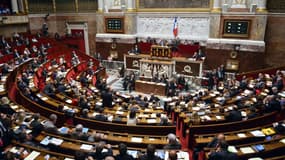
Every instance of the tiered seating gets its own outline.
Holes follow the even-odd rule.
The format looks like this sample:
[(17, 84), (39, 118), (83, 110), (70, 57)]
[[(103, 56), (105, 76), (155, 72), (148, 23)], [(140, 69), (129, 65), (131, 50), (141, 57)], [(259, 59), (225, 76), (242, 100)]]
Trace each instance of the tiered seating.
[[(184, 108), (177, 105), (168, 104), (167, 108), (171, 108), (173, 121), (177, 122), (177, 127), (173, 126), (155, 126), (150, 124), (157, 123), (158, 119), (155, 118), (155, 113), (167, 114), (160, 109), (147, 109), (139, 111), (139, 123), (135, 126), (128, 126), (125, 124), (128, 111), (122, 111), (119, 100), (114, 108), (104, 108), (104, 114), (112, 115), (113, 119), (120, 117), (119, 123), (98, 121), (81, 117), (77, 113), (73, 118), (73, 124), (82, 124), (89, 128), (89, 132), (96, 132), (106, 135), (106, 140), (116, 148), (120, 142), (124, 142), (133, 149), (140, 150), (150, 143), (155, 144), (161, 149), (167, 142), (165, 136), (169, 133), (174, 133), (175, 129), (185, 147), (192, 149), (196, 147), (203, 147), (218, 133), (224, 133), (229, 144), (234, 145), (240, 158), (244, 159), (255, 156), (266, 158), (275, 156), (277, 160), (283, 157), (276, 157), (275, 153), (281, 155), (285, 150), (284, 135), (268, 140), (263, 137), (255, 137), (251, 132), (271, 127), (272, 122), (277, 122), (284, 119), (283, 113), (273, 112), (259, 115), (255, 118), (234, 122), (226, 122), (226, 115), (237, 101), (248, 102), (253, 101), (254, 95), (243, 95), (242, 93), (230, 99), (223, 101), (219, 94), (210, 93), (201, 98), (202, 101), (206, 101), (210, 104), (217, 103), (215, 107), (198, 106), (198, 109), (191, 105), (189, 112)], [(12, 71), (6, 79), (6, 85), (6, 90), (11, 90), (12, 93), (9, 92), (9, 97), (24, 106), (32, 112), (39, 112), (45, 117), (49, 117), (50, 114), (56, 114), (58, 118), (58, 128), (65, 127), (70, 129), (74, 127), (64, 124), (69, 117), (57, 107), (61, 104), (68, 108), (80, 110), (77, 106), (73, 106), (70, 102), (73, 96), (69, 95), (56, 94), (56, 97), (49, 97), (40, 92), (42, 88), (41, 73), (42, 69), (50, 66), (50, 60), (37, 69), (37, 75), (32, 78), (35, 87), (40, 88), (39, 92), (34, 95), (37, 99), (31, 99), (25, 96), (15, 85), (16, 79), (31, 61), (27, 61)], [(62, 134), (59, 134), (43, 132), (35, 139), (37, 144), (43, 143), (47, 136), (57, 138), (64, 141), (54, 148), (62, 153), (73, 154), (80, 150), (85, 150), (81, 147), (89, 148), (96, 143), (76, 140)], [(85, 71), (87, 64), (84, 60), (87, 61), (91, 58), (88, 55), (80, 54), (81, 63), (76, 67), (77, 71), (68, 64), (67, 67), (68, 71), (66, 75), (66, 80), (75, 79)], [(71, 50), (66, 47), (46, 39), (46, 42), (52, 42), (55, 46), (49, 49), (48, 59), (56, 58), (60, 55), (65, 54), (69, 63), (70, 55), (64, 53), (71, 53)], [(264, 149), (260, 152), (244, 148), (251, 146), (262, 145)], [(243, 119), (249, 112), (248, 106), (240, 109), (243, 113)], [(100, 104), (99, 96), (92, 101), (93, 107)], [(225, 109), (225, 113), (218, 113), (221, 107)], [(193, 115), (194, 111), (198, 116), (197, 120)], [(247, 149), (248, 153), (242, 152), (242, 150)], [(95, 92), (94, 86), (89, 88)], [(157, 121), (149, 121), (146, 119), (154, 119)], [(64, 157), (67, 155), (63, 154), (58, 157)], [(172, 103), (179, 102), (179, 98)], [(50, 72), (57, 68), (51, 68)], [(17, 146), (22, 144), (14, 143)], [(94, 112), (90, 112), (91, 117)], [(87, 149), (86, 152), (91, 151)]]
[[(107, 139), (115, 144), (117, 144), (121, 142), (125, 142), (131, 146), (139, 146), (141, 149), (147, 147), (145, 146), (149, 143), (159, 144), (157, 145), (161, 148), (166, 142), (165, 135), (169, 133), (170, 129), (174, 132), (174, 126), (165, 127), (153, 126), (149, 126), (146, 132), (137, 133), (137, 130), (143, 131), (144, 126), (133, 126), (130, 132), (134, 134), (123, 134), (119, 133), (125, 131), (125, 125), (115, 125), (117, 127), (110, 127), (114, 131), (119, 131), (117, 132), (112, 132), (112, 130), (111, 130), (107, 132), (103, 132), (111, 139)], [(59, 126), (63, 126), (64, 118), (64, 113), (60, 112), (57, 112), (55, 108), (52, 108), (44, 107), (34, 102), (26, 97), (20, 92), (16, 92), (17, 101), (22, 104), (25, 104), (26, 107), (30, 109), (34, 112), (39, 112), (46, 117), (48, 117), (51, 113), (55, 113), (58, 115), (59, 119)], [(76, 116), (75, 120), (75, 124), (83, 122), (82, 124), (92, 122), (92, 124), (86, 126), (88, 126), (95, 127), (101, 129), (107, 125), (114, 125), (114, 124), (107, 122), (97, 122), (93, 120), (80, 119), (82, 118)], [(12, 74), (14, 78), (13, 79), (10, 83), (12, 84), (12, 83), (16, 81), (16, 76), (17, 78), (16, 72), (13, 71)], [(153, 131), (158, 131), (156, 133), (161, 136), (159, 136), (153, 135)], [(57, 101), (54, 105), (55, 106), (62, 102)], [(20, 73), (22, 69), (17, 69), (17, 72)], [(108, 110), (105, 112), (116, 112), (114, 111)], [(49, 61), (44, 65), (48, 65)], [(162, 130), (163, 132), (163, 137), (161, 133), (161, 132)], [(28, 61), (27, 64), (23, 64), (28, 66)], [(25, 69), (25, 66), (21, 67)], [(154, 128), (158, 128), (157, 129), (153, 130)], [(101, 125), (95, 125), (97, 124), (95, 123), (99, 124)], [(120, 129), (118, 130), (118, 126)], [(121, 137), (121, 139), (119, 138), (117, 137)], [(35, 77), (34, 80), (35, 82)], [(146, 133), (147, 135), (144, 134)]]

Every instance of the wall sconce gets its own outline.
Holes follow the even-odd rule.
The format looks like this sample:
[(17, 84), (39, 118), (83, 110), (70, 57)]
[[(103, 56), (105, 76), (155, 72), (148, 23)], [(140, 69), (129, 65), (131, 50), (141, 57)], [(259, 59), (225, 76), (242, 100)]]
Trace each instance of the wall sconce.
[(234, 45), (234, 51), (240, 51), (240, 45)]

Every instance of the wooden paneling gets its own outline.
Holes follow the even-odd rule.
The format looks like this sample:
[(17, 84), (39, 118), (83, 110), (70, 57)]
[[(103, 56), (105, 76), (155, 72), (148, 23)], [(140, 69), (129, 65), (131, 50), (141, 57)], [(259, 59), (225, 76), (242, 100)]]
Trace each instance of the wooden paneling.
[(267, 9), (271, 12), (276, 12), (281, 13), (279, 12), (284, 13), (285, 11), (285, 1), (283, 0), (267, 0)]
[[(96, 45), (96, 52), (99, 52), (101, 55), (103, 59), (107, 59), (108, 56), (110, 56), (111, 47), (111, 43), (105, 42), (97, 42)], [(116, 60), (123, 61), (124, 55), (124, 54), (128, 53), (129, 49), (130, 51), (133, 45), (131, 44), (119, 43), (118, 42), (116, 46), (118, 53), (118, 59)]]
[[(264, 59), (265, 53), (249, 52), (244, 52), (240, 51), (238, 54), (237, 59), (235, 60), (239, 60), (240, 64), (238, 73), (239, 72), (245, 72), (259, 69), (267, 67), (264, 61)], [(226, 62), (229, 58), (230, 60), (230, 50), (223, 50), (207, 49), (206, 52), (206, 59), (205, 61), (206, 69), (215, 69), (222, 64), (224, 64), (226, 67)]]

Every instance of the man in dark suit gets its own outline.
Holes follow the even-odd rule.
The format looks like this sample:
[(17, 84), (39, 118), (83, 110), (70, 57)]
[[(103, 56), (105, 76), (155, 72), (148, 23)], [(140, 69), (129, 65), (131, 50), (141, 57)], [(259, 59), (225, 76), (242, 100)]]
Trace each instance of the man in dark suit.
[(240, 111), (239, 111), (237, 106), (234, 106), (232, 112), (231, 110), (227, 116), (226, 115), (226, 120), (230, 122), (241, 121), (242, 120), (242, 116)]
[(146, 154), (145, 154), (138, 158), (141, 160), (161, 160), (161, 158), (155, 155), (155, 149), (156, 149), (154, 145), (150, 144), (147, 146), (147, 149)]
[(9, 73), (9, 65), (6, 63), (5, 62), (2, 68), (2, 74), (6, 74)]
[(79, 100), (78, 105), (81, 109), (90, 109), (90, 105), (86, 98), (87, 97), (81, 96)]
[(48, 82), (45, 86), (43, 90), (43, 94), (44, 93), (48, 96), (54, 96), (55, 94), (55, 88), (52, 82)]
[(27, 84), (23, 81), (21, 77), (18, 77), (17, 82), (18, 88), (23, 91), (28, 87), (28, 84)]
[(225, 138), (224, 134), (221, 133), (219, 134), (214, 138), (213, 137), (212, 141), (207, 144), (207, 148), (216, 148), (218, 145), (220, 141), (224, 141), (225, 139)]
[(284, 87), (283, 80), (282, 76), (278, 75), (277, 78), (276, 82), (275, 82), (274, 86), (277, 87), (278, 91), (282, 91), (282, 90)]
[(108, 89), (102, 93), (102, 99), (103, 107), (112, 107), (113, 98), (112, 93), (110, 88), (106, 88)]
[(2, 97), (1, 100), (0, 109), (0, 113), (9, 114), (7, 115), (12, 115), (16, 112), (11, 108), (9, 103), (10, 103), (9, 99), (6, 97)]
[(104, 142), (100, 142), (97, 146), (96, 144), (96, 152), (93, 152), (88, 155), (90, 156), (96, 160), (104, 160), (104, 158), (106, 158), (108, 156), (112, 156), (113, 154), (113, 152), (111, 148), (111, 145), (109, 144), (106, 145), (107, 152), (103, 152), (103, 151), (105, 144)]
[(164, 146), (164, 149), (168, 149), (166, 150), (173, 149), (181, 149), (181, 145), (177, 140), (176, 135), (172, 133), (171, 133), (167, 135), (168, 144)]
[(269, 113), (267, 112), (281, 111), (281, 106), (280, 101), (277, 100), (277, 96), (273, 95), (271, 95), (267, 97), (264, 99), (268, 99), (268, 102), (265, 106), (265, 112)]
[(102, 121), (107, 121), (107, 117), (103, 114), (104, 109), (102, 108), (99, 109), (99, 114), (97, 114), (94, 118), (95, 120)]
[(14, 58), (20, 58), (20, 55), (17, 49), (15, 49), (14, 52)]
[(39, 120), (40, 116), (40, 115), (39, 113), (35, 113), (33, 116), (33, 119), (31, 123), (30, 122), (30, 126), (32, 129), (32, 135), (35, 136), (39, 135), (44, 128), (44, 127)]
[(234, 153), (232, 153), (227, 150), (228, 146), (229, 145), (225, 142), (227, 141), (220, 141), (215, 151), (210, 153), (209, 156), (209, 160), (237, 160), (239, 159), (237, 155)]
[(250, 112), (247, 116), (248, 119), (250, 119), (254, 118), (258, 116), (258, 112), (257, 112), (255, 107), (253, 106), (252, 106), (249, 108)]
[(140, 54), (141, 53), (140, 48), (139, 50), (137, 43), (134, 47), (133, 51), (132, 52), (136, 54)]
[(120, 154), (116, 155), (115, 159), (118, 160), (134, 160), (134, 158), (130, 155), (127, 153), (127, 146), (125, 144), (121, 143), (120, 145), (119, 143), (119, 153)]

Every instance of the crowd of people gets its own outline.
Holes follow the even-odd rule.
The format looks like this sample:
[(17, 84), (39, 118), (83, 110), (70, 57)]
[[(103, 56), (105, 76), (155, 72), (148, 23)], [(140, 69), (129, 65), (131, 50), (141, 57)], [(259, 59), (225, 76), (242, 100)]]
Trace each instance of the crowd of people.
[[(130, 155), (126, 144), (122, 143), (118, 144), (118, 154), (113, 153), (112, 145), (107, 143), (107, 135), (100, 133), (84, 131), (84, 127), (82, 124), (78, 124), (73, 128), (69, 130), (65, 131), (61, 131), (61, 129), (56, 127), (57, 125), (57, 115), (51, 114), (48, 120), (43, 120), (39, 113), (32, 114), (21, 109), (17, 112), (12, 113), (2, 112), (3, 108), (0, 115), (1, 151), (0, 158), (8, 160), (15, 160), (23, 157), (27, 155), (27, 151), (24, 153), (25, 148), (21, 148), (17, 153), (13, 153), (9, 152), (9, 147), (8, 149), (4, 148), (11, 144), (11, 140), (15, 140), (23, 144), (39, 148), (45, 150), (56, 151), (59, 149), (55, 146), (46, 146), (42, 145), (34, 140), (43, 131), (49, 133), (56, 134), (61, 136), (83, 141), (94, 142), (93, 148), (89, 152), (77, 151), (75, 155), (75, 160), (93, 160), (106, 160), (110, 159), (121, 160), (133, 160), (137, 158), (141, 160), (146, 160), (150, 159), (163, 160), (155, 154), (156, 150), (156, 146), (151, 144), (146, 147), (146, 153), (138, 152), (135, 158), (134, 155)], [(169, 150), (169, 160), (176, 160), (175, 157), (177, 158), (177, 150), (181, 150), (181, 145), (174, 134), (171, 133), (167, 135), (168, 143), (164, 147), (165, 150)], [(6, 103), (6, 97), (1, 99), (1, 108), (5, 105), (10, 105)], [(15, 125), (19, 127), (14, 128)]]
[[(254, 95), (256, 101), (251, 104), (245, 104), (242, 98), (235, 102), (233, 109), (225, 114), (226, 121), (231, 122), (244, 120), (240, 108), (250, 107), (250, 112), (247, 116), (247, 120), (256, 117), (260, 114), (284, 110), (285, 102), (285, 98), (278, 94), (283, 91), (284, 85), (284, 72), (278, 71), (273, 75), (268, 75), (260, 73), (256, 79), (250, 79), (245, 76), (240, 80), (233, 78), (226, 79), (224, 66), (223, 65), (206, 74), (207, 82), (207, 91), (202, 91), (195, 95), (183, 95), (179, 100), (177, 106), (181, 104), (180, 102), (185, 101), (185, 105), (181, 107), (182, 111), (188, 111), (195, 112), (191, 109), (201, 103), (212, 106), (213, 101), (205, 101), (201, 98), (208, 95), (212, 91), (218, 91), (221, 98), (219, 101), (221, 113), (225, 113), (224, 108), (226, 101), (234, 97), (243, 92), (247, 91), (248, 95)], [(41, 76), (43, 79), (44, 86), (42, 90), (43, 93), (53, 98), (56, 93), (62, 93), (72, 97), (72, 104), (78, 107), (79, 115), (85, 118), (89, 118), (101, 121), (108, 121), (108, 117), (103, 112), (105, 107), (112, 108), (119, 95), (110, 88), (106, 83), (106, 79), (98, 77), (95, 86), (99, 91), (99, 94), (89, 88), (90, 82), (87, 77), (94, 76), (95, 71), (92, 70), (94, 63), (91, 58), (88, 62), (88, 69), (81, 74), (78, 80), (72, 79), (68, 82), (65, 81), (65, 76), (67, 65), (65, 57), (61, 56), (59, 60), (51, 59), (51, 64), (52, 68), (58, 68), (50, 74), (47, 68), (43, 68)], [(29, 120), (23, 119), (25, 112), (20, 112), (16, 113), (10, 110), (8, 100), (2, 97), (1, 104), (0, 134), (3, 146), (9, 143), (10, 136), (15, 136), (11, 138), (31, 145), (35, 145), (32, 140), (36, 136), (43, 130), (50, 133), (61, 134), (56, 126), (57, 116), (52, 114), (46, 122), (40, 123), (40, 114), (33, 114), (31, 123), (23, 123)], [(49, 44), (42, 44), (39, 48), (30, 44), (28, 40), (16, 33), (13, 35), (13, 42), (9, 42), (2, 36), (0, 45), (2, 50), (11, 50), (13, 46), (24, 45), (29, 46), (20, 54), (17, 49), (4, 54), (9, 54), (13, 53), (15, 64), (21, 64), (27, 59), (33, 57), (33, 60), (17, 79), (17, 85), (24, 95), (32, 100), (37, 101), (37, 97), (32, 92), (29, 87), (30, 81), (30, 76), (34, 76), (36, 67), (38, 68), (47, 61), (47, 49), (51, 47)], [(111, 146), (103, 141), (107, 138), (105, 134), (91, 133), (83, 133), (83, 124), (77, 124), (74, 129), (68, 133), (71, 138), (92, 142), (99, 142), (90, 153), (78, 152), (75, 158), (80, 160), (85, 158), (92, 159), (134, 159), (126, 153), (128, 147), (124, 144), (119, 144), (119, 154), (114, 156)], [(138, 110), (148, 108), (150, 103), (154, 106), (160, 107), (159, 98), (152, 94), (150, 97), (134, 96), (120, 104), (124, 110), (130, 111), (128, 116), (127, 125), (137, 125), (137, 120), (136, 114)], [(216, 149), (209, 154), (209, 159), (234, 159), (238, 159), (236, 155), (227, 151), (228, 145), (223, 135), (218, 135), (208, 146)], [(159, 80), (155, 79), (152, 81), (157, 82), (166, 83), (167, 93), (168, 97), (178, 96), (182, 90), (188, 91), (189, 87), (184, 76), (178, 76), (174, 79), (169, 80), (165, 77)], [(177, 150), (181, 149), (181, 145), (174, 134), (167, 135), (168, 143), (163, 149)], [(138, 156), (140, 160), (155, 159), (161, 159), (153, 153), (155, 153), (155, 146), (148, 145), (146, 153)], [(126, 90), (133, 91), (136, 77), (134, 73), (125, 76), (123, 87)], [(82, 62), (74, 50), (71, 54), (70, 65), (75, 67)], [(11, 64), (3, 64), (1, 74), (7, 74), (11, 69)], [(14, 122), (21, 122), (20, 132), (15, 131), (10, 128)], [(102, 105), (93, 107), (90, 102), (97, 98), (102, 99)], [(161, 121), (160, 125), (169, 125), (167, 117), (161, 116)], [(169, 159), (177, 157), (176, 152), (169, 152)], [(92, 117), (88, 113), (93, 110), (99, 113)], [(25, 128), (30, 128), (33, 132), (27, 133)], [(105, 147), (108, 152), (102, 152)], [(50, 75), (52, 80), (47, 80)], [(63, 103), (59, 110), (63, 109)], [(266, 91), (266, 95), (261, 94)], [(16, 132), (11, 134), (8, 132)]]

